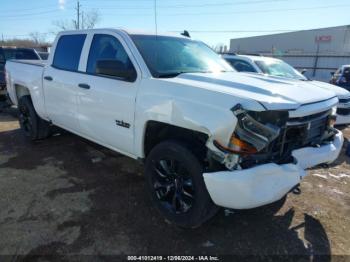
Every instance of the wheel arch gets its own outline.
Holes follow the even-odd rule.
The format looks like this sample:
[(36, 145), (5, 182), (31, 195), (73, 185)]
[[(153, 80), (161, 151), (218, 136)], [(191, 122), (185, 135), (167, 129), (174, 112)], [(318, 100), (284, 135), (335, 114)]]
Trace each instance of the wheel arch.
[(26, 96), (30, 96), (31, 98), (31, 94), (29, 88), (25, 86), (18, 84), (14, 84), (15, 96), (16, 100), (17, 98), (17, 104), (18, 102), (19, 101), (21, 97)]
[(143, 153), (146, 158), (152, 149), (152, 148), (161, 142), (167, 140), (177, 140), (185, 143), (191, 146), (189, 149), (194, 153), (201, 158), (205, 157), (206, 149), (205, 145), (209, 137), (208, 133), (193, 130), (159, 121), (151, 120), (145, 124), (144, 132), (143, 147)]

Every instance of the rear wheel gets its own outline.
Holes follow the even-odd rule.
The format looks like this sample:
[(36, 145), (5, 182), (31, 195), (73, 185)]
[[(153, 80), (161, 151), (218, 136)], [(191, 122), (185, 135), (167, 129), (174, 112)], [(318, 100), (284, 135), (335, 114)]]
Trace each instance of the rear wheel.
[(22, 96), (18, 102), (19, 120), (20, 126), (25, 135), (32, 140), (38, 140), (43, 139), (49, 136), (50, 126), (48, 122), (40, 118), (37, 114), (32, 103), (30, 96)]
[(203, 169), (201, 164), (191, 151), (185, 145), (180, 142), (170, 140), (159, 144), (152, 149), (146, 161), (145, 172), (146, 173), (147, 185), (153, 201), (161, 213), (167, 220), (176, 225), (181, 227), (192, 228), (199, 226), (214, 215), (215, 215), (219, 208), (213, 203), (206, 188), (203, 177)]

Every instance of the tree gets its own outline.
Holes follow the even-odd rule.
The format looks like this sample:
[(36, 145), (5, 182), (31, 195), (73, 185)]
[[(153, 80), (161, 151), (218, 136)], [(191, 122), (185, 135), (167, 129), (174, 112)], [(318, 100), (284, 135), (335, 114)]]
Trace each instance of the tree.
[(79, 16), (79, 19), (81, 19), (80, 24), (80, 28), (78, 28), (78, 24), (77, 20), (59, 20), (53, 21), (53, 25), (61, 31), (71, 30), (86, 29), (91, 29), (95, 27), (98, 23), (100, 20), (100, 15), (98, 11), (96, 10), (92, 10), (86, 13), (82, 11), (81, 18)]
[(87, 14), (83, 13), (82, 14), (82, 29), (91, 29), (95, 27), (95, 25), (99, 23), (100, 19), (100, 15), (98, 11), (97, 10), (93, 10), (89, 12)]
[(33, 40), (36, 45), (39, 45), (43, 43), (46, 43), (46, 34), (44, 34), (37, 32), (33, 32), (29, 34), (30, 38)]

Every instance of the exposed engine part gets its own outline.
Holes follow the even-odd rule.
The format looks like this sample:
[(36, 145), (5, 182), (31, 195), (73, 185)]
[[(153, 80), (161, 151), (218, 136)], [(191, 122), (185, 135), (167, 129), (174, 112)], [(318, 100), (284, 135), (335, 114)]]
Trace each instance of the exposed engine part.
[(236, 154), (227, 154), (224, 160), (225, 167), (230, 170), (241, 170), (241, 168), (239, 164), (240, 156)]

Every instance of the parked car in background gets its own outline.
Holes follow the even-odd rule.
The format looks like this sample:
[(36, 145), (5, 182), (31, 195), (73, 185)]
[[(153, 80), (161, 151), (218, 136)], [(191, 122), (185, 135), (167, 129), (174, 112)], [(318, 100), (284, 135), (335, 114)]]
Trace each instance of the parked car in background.
[(26, 48), (6, 47), (0, 47), (0, 95), (2, 99), (6, 96), (7, 92), (6, 91), (5, 70), (5, 64), (7, 60), (13, 59), (34, 60), (40, 60), (40, 58), (36, 51), (32, 48)]
[(92, 141), (145, 163), (145, 181), (154, 204), (167, 220), (179, 226), (192, 228), (200, 225), (218, 212), (218, 206), (239, 209), (248, 209), (272, 203), (284, 198), (287, 193), (296, 188), (306, 174), (305, 169), (323, 163), (333, 162), (339, 155), (343, 142), (343, 134), (333, 127), (335, 108), (339, 100), (332, 92), (322, 89), (315, 93), (312, 84), (293, 85), (293, 81), (277, 81), (269, 76), (238, 73), (224, 60), (205, 44), (186, 37), (110, 29), (64, 31), (57, 36), (47, 62), (39, 61), (9, 61), (6, 65), (6, 71), (9, 95), (14, 104), (18, 105), (20, 125), (25, 135), (32, 140), (48, 138), (50, 131), (50, 124), (54, 124)]
[(306, 82), (317, 87), (329, 90), (335, 93), (339, 99), (339, 103), (337, 107), (337, 125), (350, 124), (350, 92), (344, 88), (333, 85), (323, 82), (308, 79), (305, 76), (290, 65), (283, 61), (279, 59), (268, 57), (260, 56), (238, 55), (232, 55), (224, 54), (223, 58), (231, 64), (233, 68), (240, 72), (248, 72), (268, 75), (276, 78), (282, 81), (283, 78), (287, 79), (291, 79), (297, 81), (301, 81)]
[(49, 53), (47, 52), (38, 52), (39, 57), (40, 55), (41, 60), (47, 60), (49, 55)]
[(346, 89), (350, 91), (350, 65), (342, 65), (336, 72), (332, 73), (332, 77), (330, 81), (331, 84), (337, 85)]

